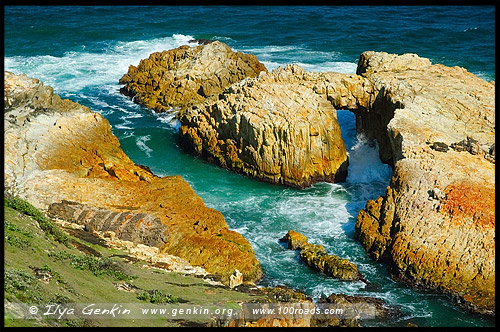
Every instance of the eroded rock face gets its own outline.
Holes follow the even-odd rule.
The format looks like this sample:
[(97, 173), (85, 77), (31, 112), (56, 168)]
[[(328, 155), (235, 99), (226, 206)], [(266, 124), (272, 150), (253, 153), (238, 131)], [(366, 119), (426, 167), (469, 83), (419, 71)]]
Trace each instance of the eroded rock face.
[(334, 310), (342, 309), (342, 314), (338, 315), (319, 316), (313, 320), (311, 326), (318, 327), (338, 326), (355, 327), (361, 326), (361, 322), (368, 320), (384, 320), (386, 321), (393, 320), (402, 314), (397, 308), (389, 307), (384, 300), (372, 297), (354, 296), (334, 293), (327, 297), (323, 297), (319, 300), (318, 304), (323, 310), (327, 308), (332, 312), (337, 312)]
[(181, 122), (180, 135), (186, 148), (215, 162), (222, 166), (262, 180), (299, 187), (304, 187), (318, 181), (338, 182), (346, 179), (348, 161), (335, 110), (327, 99), (313, 91), (315, 77), (308, 79), (303, 69), (295, 64), (274, 70), (271, 74), (261, 73), (258, 78), (247, 79), (224, 90), (216, 101), (209, 101), (186, 110), (179, 118)]
[(226, 87), (247, 77), (255, 77), (262, 71), (267, 72), (265, 66), (257, 60), (255, 55), (232, 51), (230, 47), (223, 43), (216, 41), (211, 41), (197, 47), (181, 46), (175, 49), (161, 52), (152, 53), (148, 59), (142, 59), (137, 67), (131, 65), (127, 73), (120, 80), (120, 84), (126, 84), (120, 90), (123, 94), (132, 97), (134, 101), (158, 112), (166, 111), (172, 108), (182, 108), (200, 103), (208, 97), (219, 94)]
[(340, 294), (332, 294), (328, 297), (322, 297), (318, 302), (314, 303), (311, 298), (302, 293), (283, 286), (277, 286), (273, 288), (261, 288), (252, 291), (253, 294), (264, 295), (264, 298), (251, 303), (244, 303), (240, 311), (232, 317), (220, 317), (211, 321), (209, 326), (214, 327), (359, 327), (371, 320), (383, 320), (388, 321), (397, 319), (401, 314), (399, 310), (388, 305), (383, 300), (371, 297), (355, 296)]
[(47, 212), (50, 217), (60, 219), (67, 222), (73, 222), (85, 227), (85, 229), (91, 232), (97, 231), (102, 232), (112, 231), (119, 240), (130, 241), (137, 244), (144, 244), (148, 246), (161, 247), (168, 242), (168, 229), (159, 219), (154, 217), (150, 214), (133, 212), (115, 212), (111, 210), (87, 206), (76, 202), (63, 200), (61, 203), (52, 203), (49, 207)]
[[(211, 273), (221, 276), (224, 282), (229, 282), (229, 276), (237, 269), (242, 273), (245, 281), (257, 281), (263, 274), (249, 242), (239, 234), (229, 230), (222, 214), (205, 206), (202, 200), (180, 176), (158, 178), (145, 167), (134, 164), (122, 150), (118, 140), (113, 134), (107, 120), (83, 106), (68, 100), (63, 100), (49, 87), (44, 86), (37, 80), (5, 72), (4, 146), (5, 166), (4, 178), (6, 191), (27, 200), (39, 209), (46, 211), (51, 204), (72, 201), (88, 206), (88, 212), (111, 211), (123, 217), (124, 213), (135, 219), (143, 216), (152, 222), (159, 220), (168, 230), (168, 241), (158, 245), (163, 252), (187, 259), (190, 264), (202, 267)], [(149, 240), (145, 233), (136, 238), (154, 242), (164, 238), (159, 234)]]
[[(313, 312), (315, 305), (310, 297), (299, 291), (294, 290), (284, 286), (279, 285), (272, 288), (257, 288), (250, 291), (251, 294), (262, 296), (262, 299), (257, 299), (253, 302), (242, 304), (241, 310), (232, 317), (222, 316), (212, 320), (209, 324), (209, 327), (310, 327), (313, 319)], [(286, 314), (280, 313), (278, 307), (287, 308)], [(254, 311), (255, 310), (269, 310), (263, 313)], [(275, 314), (269, 314), (269, 311), (274, 309)]]
[(361, 56), (357, 72), (373, 83), (375, 97), (367, 113), (357, 111), (361, 127), (369, 136), (378, 139), (382, 159), (395, 165), (393, 177), (385, 195), (367, 203), (366, 207), (358, 213), (355, 233), (371, 256), (376, 260), (389, 262), (398, 276), (418, 286), (434, 288), (456, 296), (460, 302), (479, 312), (494, 314), (495, 287), (495, 239), (494, 220), (495, 176), (494, 172), (495, 84), (483, 80), (459, 67), (450, 68), (439, 64), (433, 65), (427, 60), (414, 55), (399, 56), (385, 53), (365, 52)]
[(287, 233), (280, 241), (288, 244), (288, 248), (294, 250), (300, 250), (302, 249), (304, 245), (308, 243), (308, 238), (302, 234), (294, 231), (290, 229)]

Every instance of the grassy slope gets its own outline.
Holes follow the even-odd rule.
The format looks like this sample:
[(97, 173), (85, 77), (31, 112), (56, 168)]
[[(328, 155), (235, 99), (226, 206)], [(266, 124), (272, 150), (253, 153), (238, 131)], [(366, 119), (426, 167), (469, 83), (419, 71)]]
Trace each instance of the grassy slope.
[[(236, 302), (248, 302), (255, 299), (255, 295), (232, 291), (224, 287), (212, 286), (199, 278), (166, 271), (143, 268), (144, 262), (131, 263), (125, 260), (126, 252), (110, 248), (72, 236), (66, 245), (55, 240), (54, 236), (45, 233), (34, 218), (5, 205), (4, 220), (5, 242), (4, 251), (5, 255), (4, 266), (5, 285), (4, 295), (7, 302), (18, 302), (43, 304), (52, 303), (144, 303), (136, 297), (145, 291), (156, 289), (179, 299), (180, 302), (196, 305), (207, 305), (215, 303), (223, 306), (235, 308)], [(208, 323), (208, 318), (202, 318), (197, 321), (166, 320), (160, 317), (148, 319), (132, 320), (115, 319), (105, 320), (100, 319), (92, 320), (28, 320), (14, 319), (13, 315), (6, 310), (4, 321), (5, 326), (177, 326), (203, 324)], [(40, 281), (35, 275), (36, 268), (51, 272), (52, 277), (48, 283)], [(114, 284), (125, 282), (137, 287), (135, 293), (117, 289)], [(90, 252), (101, 257), (96, 259), (85, 255)], [(104, 261), (109, 264), (86, 265), (84, 264)], [(54, 254), (59, 257), (72, 256), (68, 258), (56, 258)]]

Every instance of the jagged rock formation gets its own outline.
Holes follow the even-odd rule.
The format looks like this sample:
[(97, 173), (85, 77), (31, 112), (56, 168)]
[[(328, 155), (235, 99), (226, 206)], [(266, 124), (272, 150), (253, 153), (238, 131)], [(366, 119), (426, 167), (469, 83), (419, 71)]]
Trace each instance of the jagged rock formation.
[[(356, 75), (329, 73), (307, 73), (297, 66), (288, 66), (252, 79), (247, 79), (226, 88), (218, 97), (190, 107), (180, 118), (182, 125), (180, 133), (187, 147), (225, 167), (265, 180), (297, 186), (305, 186), (315, 181), (336, 181), (345, 176), (341, 147), (334, 153), (329, 152), (332, 146), (342, 146), (339, 134), (332, 140), (332, 132), (336, 132), (336, 120), (331, 118), (332, 109), (349, 109), (355, 113), (358, 130), (378, 142), (380, 159), (394, 167), (394, 174), (385, 195), (367, 203), (366, 208), (360, 211), (356, 225), (356, 235), (374, 259), (389, 262), (394, 273), (416, 285), (433, 288), (452, 294), (472, 309), (485, 313), (494, 313), (494, 228), (495, 82), (487, 82), (459, 67), (448, 67), (411, 54), (398, 55), (381, 52), (366, 52), (361, 55)], [(325, 118), (314, 116), (325, 111), (330, 115)], [(321, 144), (321, 154), (313, 152)], [(317, 128), (325, 123), (332, 127)]]
[(305, 71), (296, 65), (276, 69), (269, 74), (263, 72), (256, 78), (246, 79), (225, 89), (216, 101), (211, 100), (188, 109), (178, 118), (181, 122), (180, 135), (186, 148), (215, 162), (222, 166), (266, 181), (300, 187), (308, 186), (317, 181), (336, 182), (346, 180), (348, 163), (346, 151), (336, 116), (336, 111), (327, 100), (313, 91), (311, 87), (313, 83), (307, 80)]
[(429, 60), (410, 54), (399, 56), (385, 53), (365, 52), (361, 56), (357, 72), (373, 83), (374, 99), (367, 111), (357, 110), (359, 128), (378, 141), (382, 159), (394, 165), (394, 173), (385, 195), (367, 203), (365, 208), (358, 213), (355, 233), (370, 255), (376, 260), (389, 262), (396, 274), (418, 286), (431, 287), (453, 295), (462, 303), (479, 312), (495, 314), (495, 188), (494, 160), (495, 116), (495, 84), (481, 79), (462, 68), (431, 64)]
[(342, 259), (337, 256), (327, 254), (325, 248), (320, 245), (311, 244), (307, 242), (307, 237), (297, 232), (290, 230), (280, 241), (287, 243), (289, 248), (295, 250), (300, 250), (299, 254), (302, 262), (311, 267), (333, 278), (350, 281), (364, 280), (363, 276), (358, 270), (355, 264), (345, 259)]
[(338, 315), (319, 315), (313, 322), (312, 326), (317, 327), (344, 326), (349, 327), (356, 327), (361, 326), (360, 322), (364, 320), (393, 320), (402, 314), (397, 308), (387, 306), (384, 300), (372, 297), (354, 296), (333, 293), (327, 297), (323, 297), (319, 300), (318, 305), (322, 310), (329, 309), (332, 313), (342, 308), (342, 314)]
[[(257, 281), (263, 274), (249, 242), (239, 234), (229, 230), (222, 214), (205, 206), (202, 200), (180, 176), (158, 178), (145, 167), (134, 164), (122, 150), (118, 140), (112, 133), (109, 122), (100, 115), (83, 106), (68, 100), (63, 100), (49, 88), (37, 80), (5, 72), (4, 119), (5, 192), (24, 198), (38, 208), (46, 211), (51, 204), (72, 201), (85, 205), (88, 212), (112, 211), (117, 216), (129, 216), (133, 219), (137, 218), (136, 229), (139, 233), (130, 236), (138, 241), (155, 242), (166, 240), (160, 247), (161, 251), (187, 259), (190, 264), (202, 267), (211, 273), (221, 276), (224, 282), (229, 282), (229, 276), (237, 269), (242, 273), (245, 281)], [(156, 220), (160, 221), (167, 231), (168, 239), (161, 234), (152, 235), (141, 231), (148, 229), (147, 218), (151, 223), (151, 229), (162, 230)], [(99, 227), (98, 220), (89, 217), (88, 221)], [(124, 226), (129, 233), (133, 229)]]
[[(225, 316), (220, 316), (212, 320), (208, 327), (311, 327), (312, 313), (315, 305), (310, 297), (299, 291), (294, 290), (282, 285), (270, 288), (256, 288), (244, 291), (264, 297), (249, 303), (243, 303), (240, 311), (231, 317)], [(279, 314), (278, 307), (292, 309), (286, 314)], [(268, 310), (274, 310), (276, 314), (270, 314)], [(304, 314), (305, 310), (312, 312)], [(254, 311), (256, 308), (259, 312)], [(301, 310), (301, 314), (297, 313)], [(258, 310), (265, 310), (264, 312)]]
[(75, 202), (64, 200), (62, 202), (50, 204), (47, 213), (52, 218), (57, 218), (67, 222), (74, 222), (80, 225), (83, 225), (86, 230), (92, 232), (103, 232), (112, 231), (118, 239), (139, 244), (144, 244), (148, 246), (161, 247), (168, 241), (168, 230), (166, 225), (162, 224), (159, 218), (154, 217), (150, 214), (129, 211), (125, 212), (116, 212), (106, 209), (88, 206)]
[[(269, 181), (299, 186), (312, 183), (315, 176), (305, 175), (310, 164), (303, 163), (293, 179), (283, 172), (284, 162), (295, 153), (304, 156), (303, 147), (309, 144), (283, 144), (292, 135), (276, 134), (283, 124), (294, 121), (291, 110), (302, 102), (290, 102), (297, 95), (317, 104), (316, 109), (329, 108), (322, 100), (328, 100), (335, 109), (348, 109), (355, 113), (358, 130), (378, 142), (380, 159), (394, 167), (394, 174), (386, 195), (368, 203), (358, 216), (355, 233), (373, 258), (390, 262), (394, 273), (416, 285), (440, 290), (453, 295), (472, 309), (485, 313), (494, 313), (494, 173), (495, 83), (487, 82), (459, 67), (450, 68), (440, 64), (432, 65), (429, 60), (413, 54), (397, 55), (380, 52), (366, 52), (361, 55), (356, 75), (304, 72), (299, 66), (288, 66), (233, 85), (224, 90), (217, 101), (210, 100), (190, 108), (180, 117), (182, 124), (179, 134), (191, 149), (223, 166)], [(308, 123), (314, 125), (325, 122), (311, 118)], [(332, 133), (325, 133), (323, 143)], [(295, 133), (291, 125), (286, 132)], [(321, 176), (315, 179), (333, 180)]]
[(240, 312), (234, 317), (218, 317), (208, 325), (212, 327), (359, 327), (366, 322), (372, 320), (393, 320), (398, 318), (401, 313), (397, 308), (388, 306), (383, 300), (371, 297), (351, 296), (340, 294), (332, 294), (328, 297), (323, 297), (316, 303), (302, 293), (283, 286), (277, 286), (273, 288), (261, 288), (250, 292), (256, 294), (263, 295), (267, 298), (250, 303), (244, 303)]
[(134, 101), (158, 112), (167, 111), (171, 108), (182, 108), (200, 103), (208, 97), (219, 94), (226, 87), (247, 77), (255, 77), (262, 71), (267, 71), (264, 65), (258, 61), (255, 55), (232, 51), (230, 47), (223, 43), (216, 41), (201, 40), (201, 46), (191, 47), (185, 45), (175, 49), (161, 52), (152, 53), (148, 59), (142, 59), (137, 67), (131, 65), (127, 73), (119, 80), (120, 84), (126, 84), (120, 90), (123, 94), (132, 97)]
[(302, 249), (304, 245), (308, 243), (308, 238), (302, 234), (292, 230), (289, 230), (285, 235), (280, 241), (288, 244), (288, 249), (295, 250), (300, 250)]

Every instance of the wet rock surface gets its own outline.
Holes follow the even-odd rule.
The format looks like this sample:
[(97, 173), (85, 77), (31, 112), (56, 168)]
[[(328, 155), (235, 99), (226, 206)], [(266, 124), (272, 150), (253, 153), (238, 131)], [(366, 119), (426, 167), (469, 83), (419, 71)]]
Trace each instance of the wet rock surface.
[(351, 281), (364, 280), (363, 276), (358, 270), (355, 264), (345, 259), (342, 259), (337, 256), (327, 254), (325, 248), (320, 245), (311, 244), (307, 242), (307, 237), (297, 232), (290, 230), (280, 241), (288, 243), (289, 249), (296, 250), (300, 250), (299, 254), (300, 260), (310, 267), (331, 277), (342, 280)]

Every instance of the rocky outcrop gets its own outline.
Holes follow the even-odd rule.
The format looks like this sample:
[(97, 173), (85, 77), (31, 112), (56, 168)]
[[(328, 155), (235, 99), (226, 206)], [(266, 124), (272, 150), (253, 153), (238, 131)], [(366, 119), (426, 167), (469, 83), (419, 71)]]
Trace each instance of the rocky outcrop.
[(302, 234), (292, 230), (289, 230), (287, 233), (280, 241), (288, 244), (288, 249), (296, 250), (300, 250), (302, 249), (304, 245), (308, 243), (308, 238)]
[(369, 253), (376, 260), (390, 263), (394, 273), (415, 285), (437, 289), (453, 295), (461, 303), (476, 311), (491, 314), (495, 311), (495, 188), (494, 160), (495, 118), (495, 84), (481, 79), (462, 68), (431, 64), (429, 60), (410, 54), (400, 56), (384, 53), (366, 52), (361, 55), (357, 73), (373, 82), (374, 98), (367, 111), (357, 110), (359, 128), (378, 141), (382, 159), (394, 165), (394, 173), (385, 195), (367, 203), (365, 208), (359, 212), (356, 224), (356, 235)]
[(224, 167), (267, 181), (302, 187), (317, 181), (339, 181), (346, 177), (347, 162), (334, 109), (348, 109), (355, 113), (357, 129), (378, 142), (380, 159), (394, 167), (394, 174), (385, 195), (367, 203), (366, 208), (358, 213), (355, 234), (374, 259), (390, 263), (394, 273), (416, 285), (440, 290), (452, 295), (472, 309), (485, 313), (494, 313), (494, 246), (494, 226), (495, 84), (481, 79), (462, 68), (435, 64), (414, 54), (397, 55), (371, 51), (361, 54), (356, 75), (304, 72), (299, 66), (289, 66), (230, 85), (215, 98), (196, 103), (181, 114), (180, 136), (185, 147)]
[(389, 321), (394, 320), (402, 314), (397, 308), (388, 306), (385, 301), (374, 297), (352, 296), (334, 293), (327, 297), (323, 297), (317, 302), (322, 311), (329, 310), (329, 312), (337, 312), (341, 310), (342, 314), (332, 315), (318, 315), (313, 321), (311, 326), (318, 327), (334, 327), (338, 326), (355, 327), (361, 326), (362, 321), (377, 320)]
[(57, 218), (67, 222), (74, 222), (84, 227), (87, 231), (94, 232), (105, 232), (112, 231), (118, 239), (139, 244), (144, 244), (148, 246), (161, 247), (168, 242), (168, 230), (166, 225), (162, 224), (159, 218), (155, 218), (150, 214), (133, 212), (129, 211), (125, 212), (115, 212), (110, 210), (88, 206), (75, 202), (63, 200), (61, 203), (52, 203), (48, 208), (47, 214), (52, 218)]
[(232, 51), (228, 45), (217, 41), (200, 40), (202, 45), (195, 47), (190, 47), (186, 45), (167, 51), (152, 53), (148, 59), (142, 59), (137, 67), (131, 65), (127, 73), (118, 82), (125, 85), (120, 92), (133, 98), (135, 102), (159, 112), (167, 111), (171, 108), (182, 108), (200, 103), (208, 97), (219, 94), (226, 87), (247, 77), (255, 77), (262, 71), (267, 71), (264, 65), (257, 60), (256, 56)]
[(297, 232), (291, 230), (280, 240), (288, 244), (289, 249), (300, 250), (299, 254), (301, 261), (310, 267), (315, 269), (333, 278), (349, 281), (365, 280), (358, 270), (355, 264), (350, 262), (346, 259), (342, 259), (337, 256), (327, 254), (325, 248), (320, 245), (311, 244), (307, 242), (307, 237)]
[[(112, 218), (115, 223), (124, 218), (122, 228), (114, 223), (117, 228), (129, 234), (131, 239), (142, 242), (157, 243), (161, 251), (187, 259), (190, 264), (202, 267), (211, 273), (221, 276), (224, 282), (229, 283), (229, 276), (237, 269), (242, 273), (245, 281), (257, 281), (263, 274), (249, 242), (236, 232), (229, 230), (222, 214), (205, 206), (202, 200), (180, 176), (158, 178), (145, 167), (134, 164), (122, 150), (118, 140), (112, 133), (109, 123), (100, 115), (83, 106), (68, 100), (63, 100), (49, 88), (37, 80), (5, 72), (4, 118), (5, 122), (4, 132), (5, 166), (4, 175), (5, 191), (27, 200), (36, 207), (45, 211), (54, 203), (73, 201), (83, 205), (78, 207), (84, 214), (82, 219), (98, 228), (106, 227), (94, 216), (101, 213)], [(161, 232), (157, 234), (148, 233), (148, 226)], [(66, 203), (67, 212), (76, 207)]]
[(212, 321), (208, 326), (215, 327), (359, 327), (366, 324), (370, 321), (394, 321), (402, 314), (398, 309), (387, 305), (383, 300), (371, 297), (353, 296), (341, 294), (332, 294), (328, 297), (322, 297), (318, 302), (314, 303), (311, 298), (302, 293), (283, 286), (277, 286), (273, 288), (260, 288), (250, 292), (265, 297), (250, 303), (243, 303), (240, 311), (232, 317), (220, 317)]
[[(299, 291), (294, 290), (281, 285), (272, 288), (268, 287), (250, 289), (245, 291), (260, 297), (251, 302), (243, 303), (241, 309), (233, 317), (221, 316), (213, 320), (209, 323), (209, 327), (310, 327), (313, 311), (315, 305), (310, 297)], [(279, 308), (286, 308), (290, 310), (285, 313), (279, 312)], [(271, 313), (272, 309), (275, 313)], [(305, 315), (303, 311), (307, 311)]]
[(274, 70), (271, 74), (263, 72), (256, 78), (246, 79), (225, 89), (216, 101), (210, 101), (189, 108), (178, 118), (181, 122), (180, 135), (185, 147), (195, 153), (215, 162), (221, 166), (266, 181), (300, 187), (308, 186), (317, 181), (339, 182), (346, 179), (348, 161), (344, 142), (341, 137), (340, 129), (336, 116), (336, 111), (326, 99), (312, 90), (316, 77), (308, 78), (304, 70), (295, 64)]

